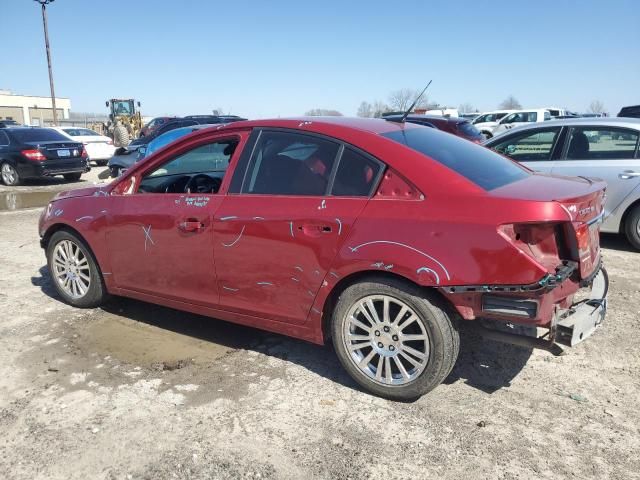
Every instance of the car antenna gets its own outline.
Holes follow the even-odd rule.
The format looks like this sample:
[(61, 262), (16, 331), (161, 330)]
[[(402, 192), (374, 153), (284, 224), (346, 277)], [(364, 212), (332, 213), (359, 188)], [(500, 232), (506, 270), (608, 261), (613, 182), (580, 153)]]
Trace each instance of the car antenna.
[(430, 80), (426, 86), (422, 91), (416, 98), (409, 108), (405, 112), (400, 119), (396, 120), (391, 118), (389, 120), (395, 121), (400, 123), (404, 123), (406, 119), (417, 103), (424, 94), (432, 82), (432, 80)]

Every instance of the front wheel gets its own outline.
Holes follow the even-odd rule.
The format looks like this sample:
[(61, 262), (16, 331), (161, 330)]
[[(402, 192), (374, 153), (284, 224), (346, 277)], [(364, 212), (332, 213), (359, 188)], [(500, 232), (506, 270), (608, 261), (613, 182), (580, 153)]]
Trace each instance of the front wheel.
[(633, 209), (628, 215), (625, 222), (625, 233), (627, 238), (634, 248), (640, 250), (640, 205), (636, 205)]
[(71, 173), (67, 174), (64, 174), (63, 176), (65, 180), (70, 181), (76, 181), (80, 180), (82, 173)]
[(103, 280), (95, 259), (85, 242), (75, 234), (62, 230), (54, 233), (48, 243), (47, 250), (47, 262), (52, 281), (58, 293), (68, 303), (79, 308), (91, 308), (99, 306), (103, 303), (107, 295)]
[(0, 175), (4, 184), (8, 186), (15, 186), (19, 185), (21, 180), (19, 175), (17, 171), (14, 166), (5, 161), (0, 167)]
[(384, 398), (406, 401), (415, 400), (440, 384), (452, 370), (458, 355), (459, 347), (459, 335), (443, 301), (435, 295), (426, 293), (414, 285), (396, 279), (372, 278), (371, 280), (351, 285), (341, 293), (333, 313), (332, 324), (333, 343), (340, 362), (356, 382), (369, 391)]

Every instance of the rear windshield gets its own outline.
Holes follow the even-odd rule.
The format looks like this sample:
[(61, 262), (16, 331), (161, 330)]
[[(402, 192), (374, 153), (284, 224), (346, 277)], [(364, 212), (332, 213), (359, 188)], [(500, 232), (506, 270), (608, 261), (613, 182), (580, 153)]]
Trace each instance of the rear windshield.
[(88, 129), (80, 128), (67, 128), (63, 129), (68, 135), (73, 136), (98, 136), (100, 135), (96, 132)]
[(14, 137), (19, 141), (24, 142), (41, 142), (56, 141), (69, 142), (70, 139), (59, 132), (55, 130), (44, 128), (33, 128), (31, 129), (12, 129), (11, 132)]
[(486, 148), (455, 136), (429, 128), (405, 128), (405, 129), (381, 134), (384, 136), (427, 156), (453, 170), (487, 191), (492, 190), (516, 181), (528, 176), (529, 172), (514, 162)]
[(483, 136), (479, 129), (473, 125), (469, 122), (460, 122), (457, 126), (458, 130), (468, 137), (483, 137)]

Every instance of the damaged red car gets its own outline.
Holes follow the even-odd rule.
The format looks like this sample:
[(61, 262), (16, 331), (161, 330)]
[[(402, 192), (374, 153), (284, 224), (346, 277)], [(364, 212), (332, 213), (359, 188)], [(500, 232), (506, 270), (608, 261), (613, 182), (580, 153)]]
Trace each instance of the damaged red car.
[(65, 301), (77, 307), (97, 307), (110, 294), (138, 299), (300, 338), (320, 344), (331, 340), (342, 364), (356, 382), (369, 391), (390, 399), (413, 400), (439, 385), (452, 370), (459, 350), (459, 324), (483, 319), (543, 328), (544, 336), (524, 340), (544, 345), (574, 345), (590, 336), (606, 316), (607, 277), (601, 263), (598, 235), (606, 185), (599, 180), (538, 175), (487, 149), (434, 129), (400, 121), (335, 117), (246, 121), (196, 131), (157, 151), (111, 184), (59, 193), (41, 215), (39, 230), (54, 286)]

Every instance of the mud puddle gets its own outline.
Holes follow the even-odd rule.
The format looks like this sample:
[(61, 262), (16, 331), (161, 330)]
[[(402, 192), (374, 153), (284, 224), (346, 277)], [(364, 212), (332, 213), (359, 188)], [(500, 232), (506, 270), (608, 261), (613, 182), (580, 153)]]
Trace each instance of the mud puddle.
[(41, 207), (46, 206), (51, 199), (59, 192), (55, 191), (42, 191), (40, 192), (8, 192), (0, 193), (0, 211), (15, 210), (30, 208)]
[(77, 336), (73, 342), (87, 353), (95, 352), (104, 357), (108, 355), (122, 362), (139, 366), (173, 370), (192, 363), (202, 364), (215, 361), (239, 348), (246, 348), (260, 341), (261, 332), (209, 318), (177, 311), (158, 306), (130, 300), (117, 300), (117, 304), (102, 311), (88, 322), (78, 327)]

